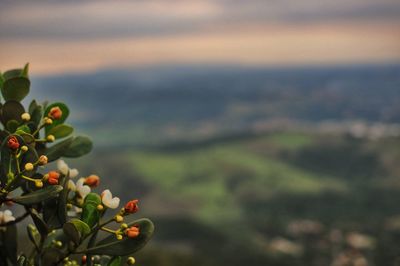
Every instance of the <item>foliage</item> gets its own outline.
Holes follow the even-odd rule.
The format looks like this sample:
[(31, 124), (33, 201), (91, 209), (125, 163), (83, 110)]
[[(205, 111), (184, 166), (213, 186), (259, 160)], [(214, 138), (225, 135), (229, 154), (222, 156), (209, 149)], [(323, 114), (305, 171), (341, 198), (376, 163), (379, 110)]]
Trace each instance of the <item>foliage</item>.
[[(74, 158), (82, 156), (90, 152), (92, 148), (92, 141), (87, 136), (72, 136), (73, 127), (65, 124), (70, 112), (68, 106), (60, 102), (39, 104), (34, 99), (26, 110), (21, 102), (28, 94), (30, 89), (29, 68), (28, 64), (22, 69), (9, 70), (0, 75), (0, 87), (4, 102), (0, 102), (0, 118), (3, 128), (0, 132), (1, 145), (0, 150), (0, 208), (15, 204), (23, 207), (25, 213), (15, 219), (10, 210), (0, 211), (0, 265), (76, 265), (80, 264), (91, 265), (115, 265), (132, 264), (136, 261), (131, 255), (143, 247), (152, 236), (154, 229), (153, 223), (145, 218), (125, 223), (125, 219), (138, 211), (138, 200), (134, 199), (126, 203), (124, 207), (111, 216), (106, 214), (107, 210), (118, 208), (120, 200), (107, 189), (100, 194), (90, 191), (99, 185), (100, 177), (92, 175), (72, 181), (78, 174), (77, 169), (70, 169), (61, 157)], [(17, 237), (17, 224), (30, 215), (33, 223), (28, 225), (26, 229), (32, 246), (32, 252), (26, 254), (19, 252)], [(57, 170), (48, 171), (48, 163), (57, 160)], [(105, 227), (112, 223), (119, 224), (116, 230)], [(98, 240), (103, 234), (98, 233), (103, 230), (107, 235)]]

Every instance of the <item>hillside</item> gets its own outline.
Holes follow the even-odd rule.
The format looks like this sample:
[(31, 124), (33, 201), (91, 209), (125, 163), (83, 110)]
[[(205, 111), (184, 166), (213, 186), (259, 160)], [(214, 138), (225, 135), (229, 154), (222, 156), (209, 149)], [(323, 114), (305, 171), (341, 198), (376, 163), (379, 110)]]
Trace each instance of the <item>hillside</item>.
[(256, 136), (246, 136), (202, 143), (178, 144), (138, 150), (99, 149), (82, 164), (89, 168), (92, 159), (99, 167), (100, 174), (113, 181), (108, 184), (119, 195), (137, 194), (142, 200), (144, 214), (155, 218), (158, 229), (155, 240), (146, 252), (138, 256), (138, 261), (145, 265), (267, 265), (326, 265), (346, 255), (365, 258), (377, 265), (394, 260), (398, 255), (400, 232), (400, 210), (397, 205), (400, 200), (399, 138), (389, 138), (373, 141), (346, 136), (313, 134), (294, 132), (278, 132)]
[(75, 111), (72, 115), (73, 121), (89, 134), (94, 135), (97, 145), (108, 145), (108, 136), (118, 131), (125, 141), (133, 145), (145, 145), (167, 141), (203, 137), (208, 138), (218, 134), (224, 135), (266, 125), (290, 125), (294, 123), (311, 123), (316, 124), (326, 121), (340, 122), (357, 120), (369, 122), (400, 123), (400, 112), (399, 108), (400, 96), (398, 89), (400, 85), (400, 65), (372, 65), (366, 66), (290, 68), (275, 69), (262, 67), (219, 66), (176, 66), (135, 69), (111, 69), (92, 73), (46, 77), (33, 77), (33, 91), (39, 100), (45, 95), (49, 100), (62, 100), (73, 106)]

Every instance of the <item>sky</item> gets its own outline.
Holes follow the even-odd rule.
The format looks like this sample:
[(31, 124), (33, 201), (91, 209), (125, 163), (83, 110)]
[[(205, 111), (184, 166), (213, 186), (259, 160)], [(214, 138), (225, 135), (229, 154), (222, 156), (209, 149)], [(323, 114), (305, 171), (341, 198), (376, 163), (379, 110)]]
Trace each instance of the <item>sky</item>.
[(400, 0), (191, 0), (135, 0), (131, 1), (113, 0), (62, 1), (50, 0), (0, 0), (0, 70), (21, 66), (30, 61), (32, 72), (48, 75), (59, 73), (90, 71), (98, 69), (114, 67), (137, 67), (163, 64), (228, 64), (277, 66), (381, 63), (400, 62)]

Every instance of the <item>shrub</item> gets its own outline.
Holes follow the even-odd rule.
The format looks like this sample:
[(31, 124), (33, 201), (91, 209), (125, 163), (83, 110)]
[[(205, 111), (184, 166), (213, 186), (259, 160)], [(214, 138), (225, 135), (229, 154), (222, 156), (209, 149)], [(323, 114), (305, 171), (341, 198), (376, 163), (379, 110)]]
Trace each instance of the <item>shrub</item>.
[[(100, 194), (91, 191), (100, 183), (100, 177), (93, 175), (74, 180), (78, 175), (78, 171), (69, 167), (60, 157), (73, 158), (83, 156), (92, 150), (92, 141), (86, 136), (72, 136), (73, 127), (65, 123), (70, 113), (68, 106), (60, 102), (40, 104), (33, 99), (27, 110), (20, 102), (29, 94), (30, 84), (27, 65), (22, 69), (16, 69), (0, 74), (0, 89), (4, 100), (0, 105), (0, 118), (3, 128), (0, 132), (1, 145), (0, 150), (0, 207), (4, 210), (0, 211), (0, 265), (113, 265), (134, 264), (134, 258), (130, 256), (143, 247), (152, 236), (154, 228), (153, 223), (145, 218), (127, 222), (127, 218), (138, 211), (138, 200), (133, 199), (119, 209), (119, 198), (113, 196), (109, 190), (105, 190)], [(31, 247), (27, 249), (28, 242), (23, 244), (24, 250), (33, 250), (25, 255), (18, 250), (17, 225), (28, 216), (34, 222), (26, 227)], [(23, 206), (24, 212), (21, 216), (14, 217), (11, 211), (3, 208), (16, 204)], [(57, 161), (57, 170), (49, 170), (49, 163)], [(118, 225), (115, 230), (108, 227), (113, 223)], [(108, 212), (116, 210), (111, 216)]]

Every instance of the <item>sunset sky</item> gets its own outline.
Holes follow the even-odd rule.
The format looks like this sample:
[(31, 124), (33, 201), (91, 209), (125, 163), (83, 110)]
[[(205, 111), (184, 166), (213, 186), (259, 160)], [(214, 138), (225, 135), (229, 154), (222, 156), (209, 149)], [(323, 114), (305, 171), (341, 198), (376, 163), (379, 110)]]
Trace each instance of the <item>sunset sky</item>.
[(47, 74), (95, 70), (110, 67), (138, 67), (146, 65), (169, 64), (177, 63), (240, 64), (278, 66), (320, 64), (348, 64), (400, 62), (400, 1), (396, 0), (216, 0), (195, 0), (79, 1), (53, 1), (47, 0), (25, 1), (1, 0), (0, 5), (0, 70), (19, 66), (30, 61), (32, 70), (39, 74)]

